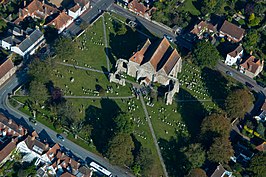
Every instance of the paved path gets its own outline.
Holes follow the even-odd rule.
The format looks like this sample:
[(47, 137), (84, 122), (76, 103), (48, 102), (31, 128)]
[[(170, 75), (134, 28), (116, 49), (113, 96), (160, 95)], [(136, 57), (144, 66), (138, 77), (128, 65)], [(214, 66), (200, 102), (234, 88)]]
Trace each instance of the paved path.
[(103, 21), (102, 19), (103, 23), (103, 29), (104, 35), (105, 49), (105, 54), (106, 58), (107, 66), (108, 71), (110, 71), (110, 65), (109, 60), (108, 56), (109, 58), (108, 54), (109, 56), (108, 44), (107, 40), (106, 27), (105, 23), (104, 14), (102, 17)]
[(153, 128), (151, 121), (149, 117), (149, 116), (146, 106), (145, 102), (141, 93), (141, 91), (139, 95), (140, 99), (141, 103), (142, 103), (142, 107), (143, 107), (147, 122), (148, 122), (149, 128), (152, 135), (154, 144), (156, 148), (158, 156), (159, 156), (160, 162), (163, 168), (164, 174), (167, 177), (168, 177), (168, 175), (165, 164), (164, 163), (163, 158), (161, 154), (160, 147), (159, 147), (157, 139), (154, 131)]
[(64, 98), (73, 99), (130, 99), (136, 97), (134, 96), (123, 96), (125, 97), (121, 96), (119, 97), (115, 97), (109, 96), (111, 97), (105, 96), (100, 97), (102, 96), (64, 96)]
[(61, 62), (57, 62), (58, 64), (66, 66), (73, 67), (79, 69), (90, 71), (97, 72), (103, 74), (109, 74), (109, 72), (105, 72), (101, 70), (95, 69), (90, 68), (86, 67), (79, 66), (72, 64), (65, 63)]

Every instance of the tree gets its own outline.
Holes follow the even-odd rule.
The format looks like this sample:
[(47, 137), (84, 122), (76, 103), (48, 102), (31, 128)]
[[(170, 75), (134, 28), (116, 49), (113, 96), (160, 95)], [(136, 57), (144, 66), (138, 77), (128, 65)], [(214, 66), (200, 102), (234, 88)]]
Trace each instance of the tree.
[(77, 110), (73, 107), (71, 102), (69, 101), (65, 101), (67, 102), (63, 102), (57, 105), (57, 115), (61, 123), (64, 124), (69, 127), (72, 127), (72, 125), (77, 126), (77, 124), (79, 121), (78, 114)]
[(201, 167), (205, 161), (205, 152), (202, 147), (201, 144), (197, 143), (193, 144), (191, 144), (187, 147), (186, 147), (181, 150), (184, 154), (187, 160), (190, 164), (190, 166), (192, 169)]
[(29, 69), (28, 73), (31, 78), (35, 80), (44, 84), (49, 82), (51, 74), (51, 66), (49, 62), (45, 62), (40, 60), (41, 59), (35, 58), (29, 66)]
[(189, 177), (207, 177), (206, 173), (203, 169), (199, 168), (195, 168), (197, 169), (192, 169), (188, 175), (186, 176)]
[(65, 59), (70, 57), (68, 56), (70, 56), (75, 52), (75, 48), (74, 43), (70, 40), (72, 39), (62, 37), (60, 38), (56, 41), (55, 47), (57, 55), (60, 59)]
[(132, 120), (130, 118), (128, 114), (124, 113), (120, 113), (117, 117), (114, 118), (115, 126), (115, 132), (118, 133), (132, 133), (132, 132), (134, 128), (134, 124)]
[(217, 62), (220, 57), (219, 53), (215, 46), (214, 46), (208, 41), (200, 41), (196, 46), (193, 51), (193, 62), (197, 65), (203, 68), (203, 67), (207, 66), (209, 67), (213, 67), (215, 66)]
[(144, 174), (144, 175), (149, 173), (152, 168), (154, 164), (154, 161), (151, 150), (143, 147), (142, 145), (139, 152), (139, 153), (136, 158), (136, 164), (140, 166), (141, 170), (141, 173)]
[(5, 21), (4, 20), (0, 18), (0, 32), (4, 31), (4, 29), (5, 29), (7, 25)]
[(232, 157), (234, 153), (232, 146), (231, 147), (231, 143), (228, 138), (229, 137), (225, 137), (221, 136), (223, 137), (218, 137), (214, 139), (214, 143), (211, 146), (207, 154), (208, 156), (208, 160), (215, 163), (227, 164), (230, 159), (231, 155)]
[(257, 45), (257, 42), (258, 44), (260, 38), (259, 34), (257, 30), (249, 30), (247, 33), (246, 38), (245, 36), (243, 45), (244, 47), (247, 51), (248, 52), (249, 52), (256, 49)]
[[(214, 113), (212, 113), (212, 114), (204, 118), (202, 123), (201, 126), (201, 137), (208, 142), (211, 143), (213, 139), (219, 136), (224, 136), (228, 137), (231, 129), (231, 127), (229, 119), (226, 118), (224, 114)], [(207, 144), (209, 143), (205, 143)]]
[(109, 159), (111, 163), (122, 166), (125, 165), (129, 166), (130, 165), (133, 163), (133, 156), (132, 151), (134, 148), (134, 143), (130, 135), (128, 134), (117, 134), (117, 135), (112, 138), (112, 139), (108, 144), (108, 149), (106, 154)]
[(253, 103), (253, 98), (249, 91), (246, 89), (236, 89), (229, 93), (225, 101), (225, 109), (230, 119), (241, 118), (243, 118), (245, 114), (251, 107)]
[(31, 98), (36, 104), (37, 105), (45, 103), (48, 99), (49, 95), (48, 91), (46, 87), (43, 83), (42, 83), (38, 81), (34, 80), (32, 81), (31, 82), (29, 88), (29, 95)]
[(248, 171), (252, 173), (252, 176), (257, 177), (261, 177), (266, 176), (266, 153), (261, 152), (261, 153), (256, 154), (251, 160), (250, 164), (248, 168)]

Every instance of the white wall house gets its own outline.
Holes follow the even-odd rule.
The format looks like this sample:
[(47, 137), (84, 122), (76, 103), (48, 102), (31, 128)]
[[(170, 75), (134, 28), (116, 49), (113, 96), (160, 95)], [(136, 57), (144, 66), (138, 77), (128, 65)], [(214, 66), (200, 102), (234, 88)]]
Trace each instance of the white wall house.
[(46, 153), (45, 154), (45, 150), (49, 148), (49, 146), (42, 143), (36, 140), (35, 141), (35, 137), (28, 137), (23, 141), (21, 141), (21, 142), (17, 144), (17, 150), (22, 153), (25, 154), (22, 160), (27, 162), (31, 162), (32, 160), (37, 159), (35, 163), (35, 165), (37, 165), (41, 162), (47, 164), (45, 163), (49, 163), (50, 164), (51, 162)]
[(81, 10), (81, 6), (80, 8), (79, 4), (76, 4), (76, 5), (68, 10), (68, 15), (72, 17), (74, 19), (75, 19), (81, 15), (82, 14)]
[(243, 49), (241, 45), (239, 45), (236, 49), (231, 52), (227, 54), (225, 62), (226, 65), (231, 66), (235, 64), (239, 61), (240, 61), (240, 60), (243, 56)]

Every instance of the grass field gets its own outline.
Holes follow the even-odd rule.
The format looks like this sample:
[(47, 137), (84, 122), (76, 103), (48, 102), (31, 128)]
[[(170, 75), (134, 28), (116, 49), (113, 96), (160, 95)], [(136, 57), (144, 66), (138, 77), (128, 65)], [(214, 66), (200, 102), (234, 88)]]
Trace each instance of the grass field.
[(193, 15), (198, 16), (196, 15), (200, 15), (200, 14), (199, 10), (195, 7), (194, 3), (198, 2), (195, 0), (185, 0), (181, 8), (181, 10), (183, 10), (187, 12), (189, 12)]

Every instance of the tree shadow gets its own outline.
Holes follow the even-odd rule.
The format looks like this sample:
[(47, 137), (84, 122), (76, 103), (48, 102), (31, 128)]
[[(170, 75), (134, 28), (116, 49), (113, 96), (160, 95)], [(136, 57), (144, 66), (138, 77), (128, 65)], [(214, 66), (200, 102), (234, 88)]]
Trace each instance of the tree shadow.
[(182, 119), (185, 123), (189, 132), (192, 137), (197, 137), (200, 131), (200, 126), (203, 119), (206, 116), (207, 112), (201, 103), (193, 96), (187, 91), (181, 88), (178, 94), (177, 95), (177, 100), (176, 98), (177, 103), (177, 107), (178, 111), (181, 115)]
[(183, 147), (187, 144), (188, 144), (188, 139), (186, 139), (179, 135), (177, 135), (177, 138), (173, 138), (173, 136), (169, 141), (161, 138), (158, 141), (161, 151), (164, 160), (165, 166), (166, 164), (167, 171), (169, 174), (169, 176), (183, 177), (184, 176), (189, 172), (190, 166), (189, 168), (190, 165), (187, 160), (187, 159), (183, 153), (179, 150)]
[(113, 55), (112, 53), (112, 49), (109, 47), (105, 48), (104, 49), (105, 53), (108, 57), (109, 60), (112, 65), (111, 70), (114, 69), (114, 68), (116, 64), (116, 60)]
[(213, 102), (214, 102), (222, 109), (224, 109), (224, 101), (226, 98), (228, 94), (229, 90), (227, 84), (228, 84), (228, 80), (224, 77), (222, 73), (216, 70), (214, 70), (206, 67), (202, 69), (202, 72), (201, 76), (203, 77), (202, 81), (203, 81), (208, 93), (211, 97)]
[(138, 46), (146, 41), (147, 37), (135, 30), (127, 26), (126, 25), (126, 30), (124, 34), (110, 33), (109, 37), (110, 45), (109, 55), (113, 54), (117, 59), (121, 58), (126, 59), (130, 58), (134, 51), (136, 51), (136, 50)]
[(106, 75), (107, 80), (109, 80), (109, 72), (107, 68), (103, 66), (101, 66), (102, 72), (103, 70), (105, 77)]
[(91, 135), (91, 137), (97, 149), (100, 153), (105, 153), (109, 140), (113, 137), (114, 133), (114, 128), (115, 124), (113, 120), (119, 113), (121, 110), (115, 101), (108, 99), (102, 99), (100, 102), (101, 108), (95, 107), (97, 106), (92, 106), (92, 105), (87, 108), (85, 114), (85, 124), (90, 124), (93, 128)]

